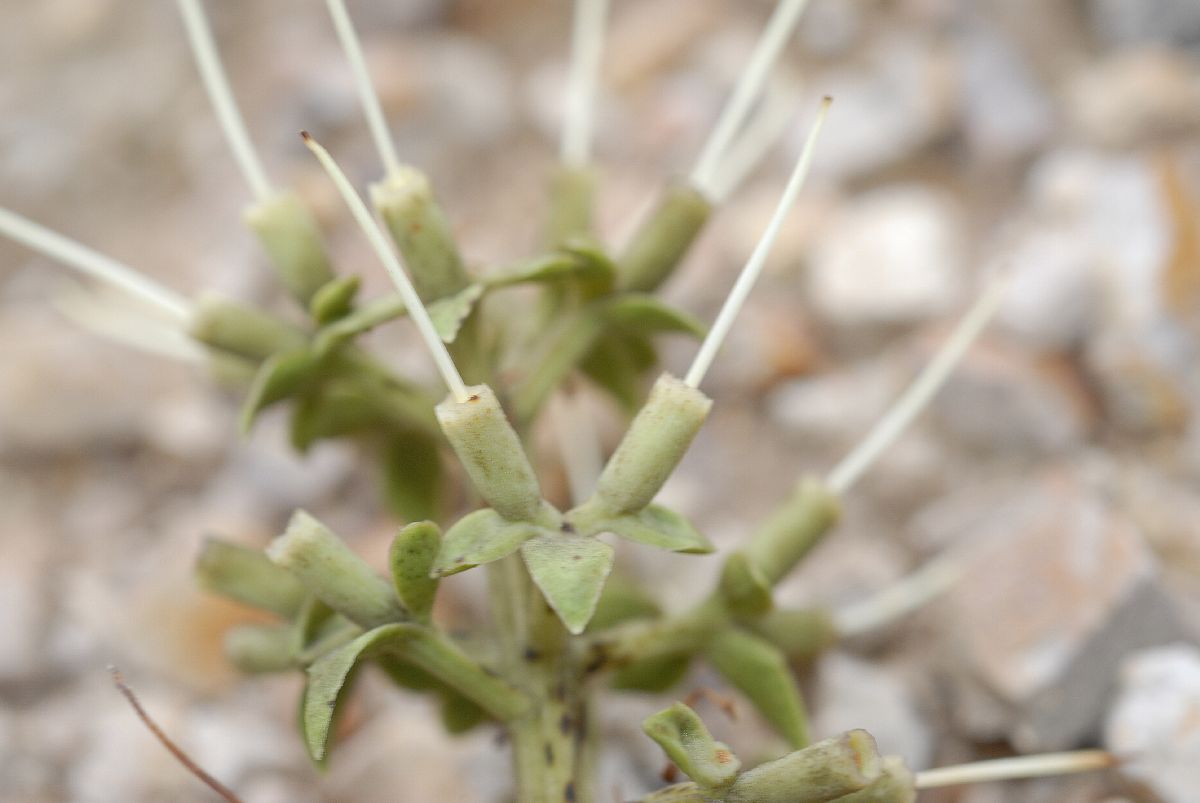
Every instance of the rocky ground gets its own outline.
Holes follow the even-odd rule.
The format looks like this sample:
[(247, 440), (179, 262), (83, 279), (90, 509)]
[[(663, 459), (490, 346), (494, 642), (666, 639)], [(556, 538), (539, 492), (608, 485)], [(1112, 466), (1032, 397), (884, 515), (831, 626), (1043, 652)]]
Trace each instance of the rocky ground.
[[(819, 735), (863, 726), (917, 768), (1023, 752), (1100, 745), (1138, 758), (1121, 773), (927, 793), (928, 802), (1193, 801), (1200, 784), (1200, 494), (1200, 5), (1192, 0), (989, 0), (814, 0), (780, 72), (800, 111), (793, 131), (719, 214), (667, 292), (682, 307), (710, 317), (762, 230), (821, 93), (837, 96), (810, 184), (708, 385), (716, 412), (665, 496), (703, 525), (721, 548), (732, 548), (804, 471), (825, 471), (867, 428), (931, 352), (992, 267), (1010, 265), (1014, 284), (995, 324), (928, 412), (849, 496), (846, 523), (781, 590), (787, 601), (850, 605), (938, 554), (957, 554), (966, 576), (948, 595), (897, 625), (846, 644), (809, 669), (806, 684)], [(0, 241), (0, 799), (25, 803), (208, 799), (152, 740), (111, 687), (105, 666), (118, 663), (154, 713), (199, 762), (253, 803), (507, 799), (507, 757), (492, 733), (444, 737), (429, 706), (368, 682), (329, 773), (315, 776), (293, 731), (297, 678), (240, 679), (222, 661), (220, 634), (248, 613), (193, 589), (190, 562), (206, 532), (262, 545), (300, 504), (327, 520), (381, 566), (393, 526), (374, 499), (373, 476), (350, 449), (323, 445), (302, 461), (287, 451), (283, 419), (269, 416), (247, 441), (235, 437), (236, 402), (197, 368), (106, 343), (66, 322), (55, 307), (72, 289), (64, 269)], [(238, 218), (248, 196), (209, 111), (171, 3), (134, 0), (8, 2), (0, 42), (0, 202), (190, 293), (208, 289), (268, 304), (279, 300), (268, 269)], [(471, 258), (497, 263), (535, 248), (559, 126), (570, 4), (545, 0), (351, 0), (402, 156), (432, 175)], [(666, 177), (687, 171), (771, 5), (723, 0), (615, 0), (598, 131), (604, 236), (617, 242)], [(295, 133), (307, 127), (329, 144), (360, 183), (378, 176), (349, 75), (321, 3), (209, 1), (238, 96), (275, 180), (296, 185), (317, 208), (342, 265), (358, 265), (370, 293), (386, 283)], [(626, 697), (605, 707), (609, 741), (601, 800), (654, 787), (663, 760), (635, 725), (662, 700)], [(715, 562), (628, 550), (629, 568), (654, 579), (671, 609), (692, 601)], [(747, 756), (776, 749), (749, 713), (733, 726), (706, 709), (719, 736)], [(417, 373), (429, 371), (403, 326), (377, 340), (391, 361)], [(695, 346), (670, 343), (665, 362), (683, 371)], [(445, 586), (470, 611), (478, 595), (467, 579)], [(699, 672), (688, 686), (720, 684)]]

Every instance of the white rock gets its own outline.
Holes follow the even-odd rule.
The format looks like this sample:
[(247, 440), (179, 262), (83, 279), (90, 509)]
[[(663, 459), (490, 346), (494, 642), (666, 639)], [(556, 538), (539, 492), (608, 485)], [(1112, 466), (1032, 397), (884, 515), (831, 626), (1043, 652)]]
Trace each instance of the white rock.
[(1024, 233), (1008, 253), (1010, 282), (997, 317), (997, 324), (1038, 350), (1066, 352), (1078, 348), (1102, 320), (1103, 285), (1097, 268), (1099, 260), (1092, 247), (1067, 227), (1040, 227)]
[(901, 677), (875, 663), (869, 663), (840, 652), (831, 652), (821, 658), (816, 668), (818, 683), (812, 707), (814, 711), (813, 734), (815, 739), (827, 738), (854, 728), (864, 728), (874, 736), (884, 754), (901, 756), (909, 768), (916, 770), (927, 768), (932, 755), (933, 737), (926, 723), (917, 709), (911, 691)]
[(814, 304), (821, 315), (836, 324), (846, 326), (879, 325), (914, 323), (945, 312), (952, 308), (960, 296), (965, 262), (962, 223), (950, 197), (920, 185), (899, 185), (866, 193), (853, 202), (835, 222), (818, 248), (807, 280)]
[(1120, 756), (1130, 756), (1132, 760), (1122, 765), (1122, 773), (1147, 785), (1166, 803), (1192, 803), (1200, 786), (1200, 678), (1200, 651), (1193, 645), (1178, 644), (1134, 653), (1122, 665), (1120, 694), (1109, 713), (1105, 728), (1105, 747)]

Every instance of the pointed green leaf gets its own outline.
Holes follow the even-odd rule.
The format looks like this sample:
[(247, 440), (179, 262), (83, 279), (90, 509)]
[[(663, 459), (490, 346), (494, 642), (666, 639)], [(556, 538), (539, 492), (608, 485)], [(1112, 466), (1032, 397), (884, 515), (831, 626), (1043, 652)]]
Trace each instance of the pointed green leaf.
[(782, 652), (764, 639), (737, 629), (729, 628), (716, 635), (707, 645), (706, 656), (721, 675), (750, 699), (754, 706), (793, 747), (799, 749), (809, 744), (807, 714), (795, 680)]
[(917, 798), (915, 777), (899, 757), (892, 756), (884, 758), (881, 775), (866, 788), (835, 799), (832, 803), (913, 803)]
[(397, 623), (374, 628), (339, 649), (327, 654), (307, 668), (308, 679), (303, 710), (303, 734), (311, 756), (319, 762), (327, 753), (333, 716), (351, 673), (361, 661), (383, 653), (416, 666), (482, 707), (491, 715), (499, 719), (511, 719), (524, 713), (528, 706), (528, 700), (508, 684), (486, 671), (444, 637), (424, 626), (412, 623)]
[(371, 427), (379, 426), (381, 417), (376, 405), (358, 388), (346, 382), (325, 383), (300, 399), (292, 409), (290, 436), (292, 447), (303, 454), (318, 440), (342, 436)]
[(384, 497), (392, 512), (404, 521), (416, 521), (435, 518), (441, 507), (444, 474), (438, 441), (431, 436), (414, 432), (402, 438), (395, 438), (383, 447), (383, 466)]
[(724, 565), (720, 581), (720, 591), (731, 611), (736, 615), (746, 617), (757, 617), (768, 612), (773, 607), (772, 587), (769, 581), (759, 568), (753, 564), (745, 553), (740, 551), (729, 556)]
[(407, 310), (402, 298), (397, 295), (389, 295), (369, 302), (360, 308), (321, 328), (313, 341), (313, 349), (319, 355), (323, 355), (360, 334), (406, 314)]
[(513, 522), (506, 519), (490, 508), (483, 508), (462, 518), (446, 532), (436, 561), (432, 570), (433, 575), (445, 576), (500, 559), (515, 552), (525, 541), (547, 531), (537, 526), (526, 522)]
[(249, 432), (257, 416), (263, 409), (296, 393), (311, 379), (318, 361), (306, 348), (273, 354), (263, 361), (256, 372), (241, 409), (239, 417), (239, 429), (243, 435)]
[(713, 552), (715, 547), (681, 515), (657, 504), (650, 504), (638, 513), (611, 517), (595, 513), (596, 507), (586, 510), (580, 507), (578, 519), (567, 516), (580, 533), (588, 535), (603, 532), (610, 532), (631, 541), (673, 551), (692, 554), (705, 554)]
[(593, 537), (552, 533), (547, 533), (522, 544), (521, 551), (529, 572), (548, 603), (572, 634), (581, 634), (593, 614), (614, 560), (614, 548)]
[(446, 343), (453, 343), (457, 337), (463, 323), (473, 310), (476, 303), (483, 294), (485, 286), (473, 282), (457, 293), (441, 298), (428, 305), (428, 313), (439, 336)]
[(697, 714), (683, 703), (676, 703), (672, 706), (646, 719), (643, 723), (643, 731), (659, 745), (671, 760), (690, 778), (706, 790), (719, 790), (729, 786), (735, 780), (741, 762), (725, 744), (715, 741)]
[(701, 339), (706, 335), (706, 327), (697, 318), (683, 311), (673, 308), (655, 296), (638, 293), (622, 293), (605, 305), (604, 314), (606, 320), (623, 331), (643, 334), (666, 333), (682, 333)]
[(324, 325), (343, 317), (351, 311), (354, 299), (360, 287), (360, 279), (356, 276), (348, 276), (334, 279), (318, 289), (309, 302), (309, 311), (312, 318), (319, 324)]
[(420, 622), (428, 623), (438, 583), (430, 574), (441, 544), (440, 530), (434, 522), (424, 521), (410, 524), (400, 530), (391, 546), (389, 555), (393, 581), (399, 600), (408, 613)]

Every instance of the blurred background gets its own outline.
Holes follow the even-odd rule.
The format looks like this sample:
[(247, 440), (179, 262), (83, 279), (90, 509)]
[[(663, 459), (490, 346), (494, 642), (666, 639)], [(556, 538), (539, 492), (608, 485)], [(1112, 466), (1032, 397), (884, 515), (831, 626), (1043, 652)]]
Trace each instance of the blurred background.
[[(774, 98), (796, 110), (782, 142), (720, 211), (666, 292), (680, 306), (709, 320), (764, 227), (822, 93), (837, 97), (809, 184), (707, 385), (715, 413), (663, 497), (696, 520), (722, 549), (734, 548), (805, 471), (824, 472), (861, 436), (931, 353), (991, 268), (1008, 264), (1015, 278), (998, 320), (918, 424), (848, 496), (845, 523), (780, 591), (787, 604), (850, 605), (949, 550), (963, 563), (966, 579), (918, 614), (843, 645), (804, 671), (817, 736), (863, 726), (916, 769), (1019, 752), (1101, 745), (1142, 756), (1121, 773), (925, 793), (928, 802), (1193, 801), (1200, 784), (1200, 495), (1200, 4), (1192, 0), (814, 0), (780, 68)], [(25, 802), (207, 800), (206, 791), (172, 762), (113, 690), (105, 666), (118, 663), (153, 714), (201, 764), (252, 803), (507, 799), (508, 756), (492, 731), (444, 737), (431, 706), (366, 678), (328, 773), (312, 771), (293, 726), (298, 677), (238, 678), (221, 656), (222, 631), (251, 614), (194, 589), (190, 565), (205, 533), (263, 545), (300, 505), (327, 521), (381, 568), (394, 525), (378, 504), (374, 474), (349, 447), (321, 444), (304, 460), (288, 452), (285, 419), (270, 414), (247, 440), (236, 437), (236, 397), (220, 392), (202, 369), (108, 343), (70, 323), (56, 310), (75, 277), (52, 262), (0, 240), (0, 800)], [(187, 295), (209, 290), (275, 307), (282, 294), (239, 216), (250, 199), (205, 98), (173, 3), (144, 0), (0, 0), (0, 203), (128, 263)], [(571, 8), (566, 0), (349, 0), (402, 158), (430, 173), (471, 261), (495, 265), (537, 249), (561, 114)], [(602, 235), (618, 244), (667, 178), (687, 173), (773, 4), (762, 0), (614, 0), (597, 129)], [(387, 282), (296, 133), (306, 127), (327, 144), (360, 187), (380, 176), (348, 70), (320, 0), (210, 0), (207, 5), (238, 98), (274, 181), (296, 187), (316, 208), (342, 270), (362, 273), (369, 296)], [(664, 759), (636, 727), (663, 699), (627, 696), (604, 707), (608, 745), (599, 800), (623, 800), (657, 786)], [(621, 554), (627, 571), (652, 579), (668, 608), (683, 608), (706, 588), (717, 561), (633, 550)], [(736, 723), (701, 705), (716, 734), (749, 760), (781, 750), (747, 707)], [(373, 341), (391, 363), (432, 376), (406, 326), (391, 326)], [(449, 618), (484, 615), (471, 573), (444, 584)], [(665, 367), (684, 371), (695, 345), (668, 343)], [(610, 443), (620, 432), (616, 414), (599, 398), (594, 405)], [(721, 685), (701, 669), (682, 688)]]

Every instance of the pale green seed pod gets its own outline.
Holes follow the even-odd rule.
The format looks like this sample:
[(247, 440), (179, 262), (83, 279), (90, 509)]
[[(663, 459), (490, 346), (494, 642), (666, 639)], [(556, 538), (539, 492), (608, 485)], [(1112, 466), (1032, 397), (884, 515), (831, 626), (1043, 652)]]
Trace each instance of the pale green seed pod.
[(282, 283), (297, 300), (307, 306), (315, 293), (335, 277), (327, 257), (315, 219), (298, 197), (291, 193), (280, 193), (251, 205), (244, 214), (244, 222), (256, 235), (268, 254)]
[(267, 555), (274, 562), (292, 572), (308, 590), (331, 608), (363, 627), (371, 628), (404, 619), (405, 615), (390, 583), (379, 576), (334, 533), (306, 512), (301, 510), (293, 515), (284, 534), (273, 540), (267, 549)]
[(415, 289), (422, 301), (428, 303), (457, 292), (467, 285), (469, 280), (447, 219), (434, 196), (427, 177), (415, 168), (401, 165), (394, 174), (370, 187), (371, 200), (397, 245), (410, 272)]
[(189, 328), (189, 334), (198, 341), (219, 351), (260, 362), (278, 351), (299, 349), (305, 345), (304, 333), (287, 323), (252, 307), (225, 300), (206, 293), (197, 302)]
[(673, 271), (685, 255), (707, 221), (713, 206), (703, 194), (687, 184), (677, 183), (669, 186), (658, 206), (639, 228), (617, 261), (619, 273), (618, 283), (621, 288), (639, 291), (651, 291), (658, 287)]
[(665, 372), (655, 383), (645, 404), (633, 420), (626, 434), (605, 467), (598, 481), (594, 497), (588, 504), (597, 504), (612, 514), (627, 514), (639, 512), (650, 503), (679, 463), (707, 417), (712, 402), (706, 395)]
[(436, 415), (443, 431), (482, 498), (504, 518), (513, 521), (539, 522), (544, 516), (541, 492), (533, 469), (516, 432), (508, 420), (494, 392), (488, 385), (467, 386), (468, 399), (461, 403), (450, 397), (437, 406)]
[(235, 627), (226, 632), (224, 639), (225, 654), (232, 664), (242, 671), (253, 674), (279, 672), (295, 667), (295, 635), (292, 626), (247, 624)]
[(883, 775), (863, 790), (836, 799), (835, 803), (913, 803), (916, 799), (915, 779), (913, 774), (898, 757), (891, 756), (884, 759)]
[(838, 737), (822, 741), (773, 761), (762, 764), (740, 775), (721, 799), (729, 803), (825, 803), (867, 788), (881, 776), (883, 762), (874, 739), (864, 730), (852, 730)]
[(290, 618), (298, 611), (308, 593), (292, 573), (276, 565), (260, 550), (210, 538), (203, 545), (197, 560), (196, 573), (199, 584), (208, 590), (251, 606), (273, 612), (284, 618)]

